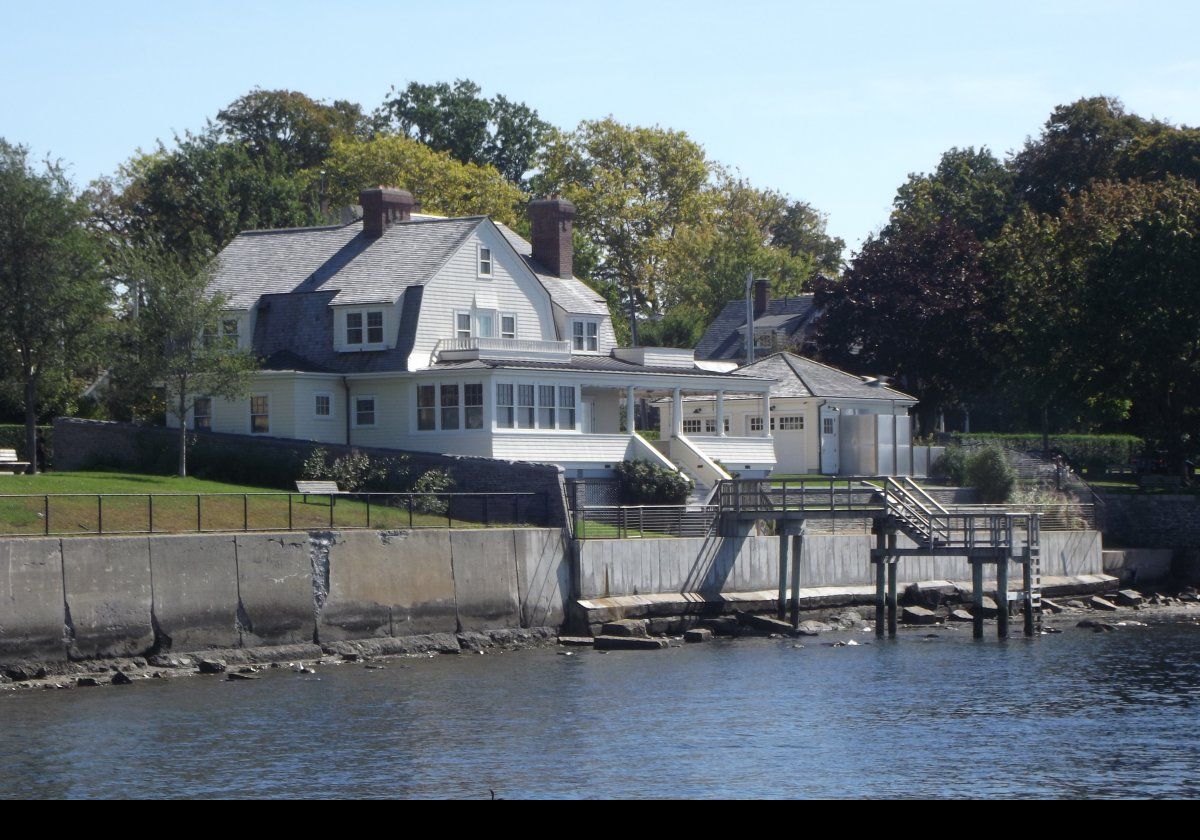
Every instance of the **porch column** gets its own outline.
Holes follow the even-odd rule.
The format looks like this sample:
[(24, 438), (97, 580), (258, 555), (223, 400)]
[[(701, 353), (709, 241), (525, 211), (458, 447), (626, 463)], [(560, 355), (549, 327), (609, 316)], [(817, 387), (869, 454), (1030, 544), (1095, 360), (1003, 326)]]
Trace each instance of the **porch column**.
[(675, 388), (673, 392), (672, 421), (672, 437), (680, 437), (682, 434), (682, 396), (680, 388)]
[(635, 432), (635, 408), (634, 385), (627, 386), (626, 397), (626, 423), (627, 433), (632, 434)]
[(771, 431), (770, 396), (768, 391), (762, 392), (762, 411), (763, 437), (771, 437)]
[(718, 390), (716, 394), (716, 402), (715, 406), (716, 414), (716, 418), (715, 422), (716, 428), (716, 432), (719, 437), (726, 437), (724, 421), (724, 390)]

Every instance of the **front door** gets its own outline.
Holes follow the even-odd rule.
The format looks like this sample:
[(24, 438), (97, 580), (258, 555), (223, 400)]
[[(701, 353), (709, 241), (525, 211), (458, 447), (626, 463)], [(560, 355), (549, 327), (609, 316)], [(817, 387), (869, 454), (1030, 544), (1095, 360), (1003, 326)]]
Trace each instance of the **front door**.
[(839, 469), (839, 445), (838, 422), (839, 412), (827, 406), (822, 406), (820, 413), (821, 474), (836, 475)]

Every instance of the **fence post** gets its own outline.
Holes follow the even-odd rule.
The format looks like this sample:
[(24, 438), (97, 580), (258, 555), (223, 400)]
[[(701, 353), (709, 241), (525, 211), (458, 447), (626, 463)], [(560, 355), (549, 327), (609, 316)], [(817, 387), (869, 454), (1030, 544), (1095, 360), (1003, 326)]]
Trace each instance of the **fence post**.
[(248, 494), (243, 493), (243, 530), (248, 532)]
[(371, 528), (370, 515), (371, 494), (367, 492), (366, 497), (366, 528)]
[(44, 498), (44, 530), (46, 535), (49, 535), (50, 531), (50, 521), (49, 498), (48, 493)]
[(288, 529), (289, 531), (293, 530), (293, 497), (291, 491), (288, 494)]
[(201, 494), (196, 494), (196, 516), (197, 532), (202, 532), (201, 503)]
[(103, 496), (99, 494), (97, 495), (98, 509), (98, 533), (103, 535)]
[(483, 496), (483, 523), (485, 528), (490, 527), (488, 503), (489, 503), (489, 496), (485, 493)]
[(453, 496), (447, 497), (447, 529), (453, 529), (453, 513), (452, 508)]
[(408, 514), (408, 524), (409, 530), (413, 530), (413, 495), (409, 493), (407, 502)]
[(154, 507), (152, 494), (147, 494), (148, 506), (148, 519), (149, 533), (154, 534), (154, 520), (153, 515)]
[(331, 531), (334, 527), (334, 503), (335, 501), (334, 496), (331, 492), (329, 495), (329, 527)]

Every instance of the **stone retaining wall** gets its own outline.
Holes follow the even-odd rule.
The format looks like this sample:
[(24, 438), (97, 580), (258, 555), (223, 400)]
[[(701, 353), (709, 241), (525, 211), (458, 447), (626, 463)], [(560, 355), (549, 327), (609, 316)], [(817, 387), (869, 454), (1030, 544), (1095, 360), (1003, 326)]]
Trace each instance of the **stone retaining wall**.
[(1179, 494), (1104, 494), (1102, 513), (1105, 537), (1110, 543), (1120, 546), (1144, 548), (1167, 548), (1181, 550), (1200, 548), (1200, 496)]

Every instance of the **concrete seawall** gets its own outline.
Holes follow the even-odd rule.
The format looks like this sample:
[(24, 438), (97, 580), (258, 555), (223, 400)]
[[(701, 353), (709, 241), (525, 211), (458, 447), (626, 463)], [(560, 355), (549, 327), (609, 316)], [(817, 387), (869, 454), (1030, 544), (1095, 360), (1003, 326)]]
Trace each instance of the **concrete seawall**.
[[(664, 593), (691, 593), (710, 594), (772, 590), (778, 586), (779, 537), (743, 537), (674, 539), (596, 540), (579, 544), (579, 597), (585, 599)], [(805, 537), (801, 565), (802, 587), (868, 585), (874, 580), (869, 557), (875, 538), (864, 534), (836, 535), (815, 534)], [(1103, 573), (1100, 533), (1093, 531), (1042, 533), (1042, 572), (1049, 576), (1073, 576)], [(909, 557), (900, 562), (899, 577), (905, 581), (971, 578), (965, 557)], [(913, 546), (902, 537), (901, 546)]]
[(490, 529), (486, 530), (394, 532), (362, 531), (0, 539), (0, 663), (27, 661), (51, 662), (270, 645), (337, 641), (562, 624), (569, 592), (568, 550), (558, 529)]

